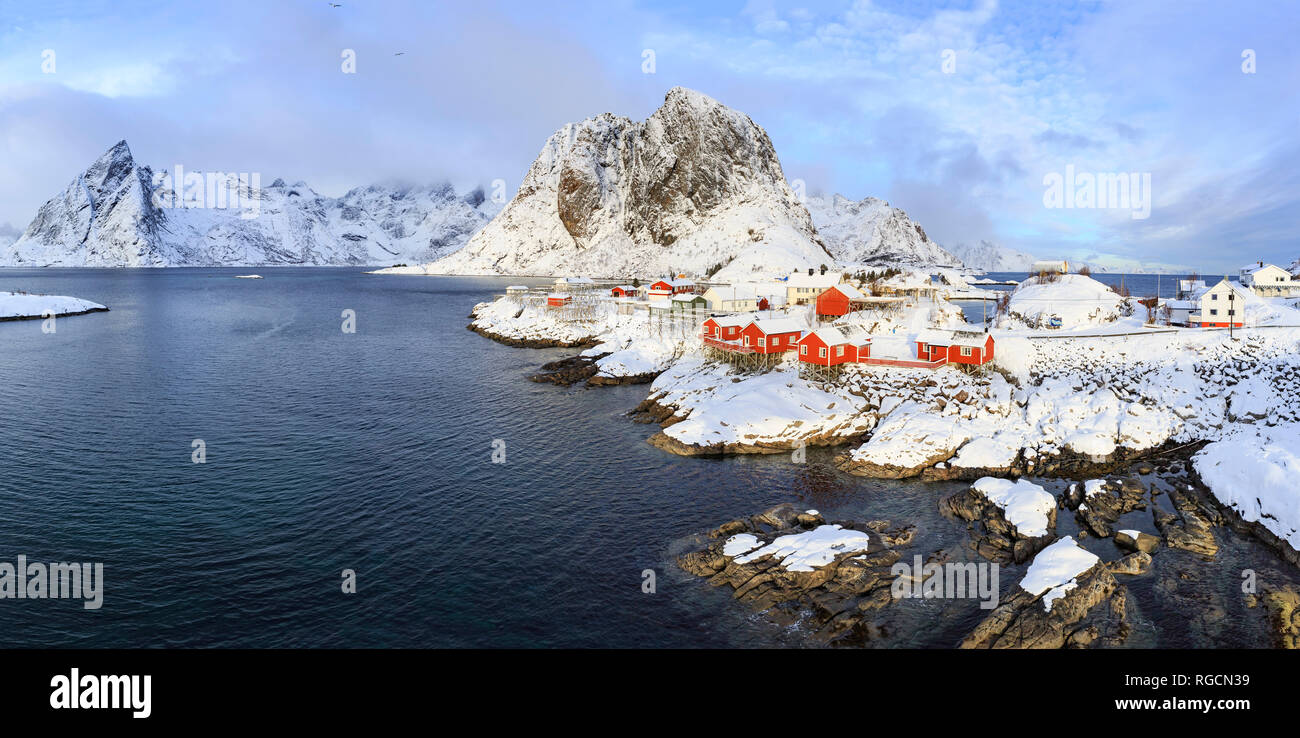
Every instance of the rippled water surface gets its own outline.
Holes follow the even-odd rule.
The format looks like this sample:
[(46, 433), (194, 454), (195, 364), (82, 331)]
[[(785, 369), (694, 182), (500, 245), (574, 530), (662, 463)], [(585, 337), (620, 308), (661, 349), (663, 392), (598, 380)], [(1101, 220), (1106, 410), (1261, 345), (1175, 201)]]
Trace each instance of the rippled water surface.
[[(925, 550), (962, 545), (964, 530), (937, 514), (935, 501), (958, 486), (864, 480), (835, 471), (828, 451), (814, 451), (805, 466), (793, 465), (786, 455), (696, 460), (672, 456), (644, 443), (656, 427), (634, 423), (624, 415), (646, 395), (646, 387), (564, 388), (525, 381), (537, 365), (573, 352), (506, 348), (464, 329), (470, 308), (505, 287), (505, 279), (377, 277), (351, 269), (267, 269), (262, 280), (233, 279), (247, 269), (0, 271), (0, 288), (73, 295), (107, 304), (112, 312), (59, 319), (55, 334), (42, 334), (40, 321), (0, 323), (0, 560), (103, 561), (106, 581), (103, 609), (88, 612), (76, 601), (0, 600), (0, 646), (419, 646), (759, 646), (806, 643), (801, 633), (776, 627), (671, 564), (695, 533), (780, 502), (918, 523)], [(899, 605), (905, 628), (890, 645), (949, 645), (982, 615), (967, 604), (906, 603)], [(358, 572), (359, 593), (340, 593), (341, 570)], [(642, 571), (657, 572), (657, 593), (642, 593)], [(505, 440), (506, 464), (492, 464), (493, 439)], [(193, 440), (206, 442), (206, 464), (191, 463)], [(356, 311), (356, 334), (342, 332), (343, 310)]]

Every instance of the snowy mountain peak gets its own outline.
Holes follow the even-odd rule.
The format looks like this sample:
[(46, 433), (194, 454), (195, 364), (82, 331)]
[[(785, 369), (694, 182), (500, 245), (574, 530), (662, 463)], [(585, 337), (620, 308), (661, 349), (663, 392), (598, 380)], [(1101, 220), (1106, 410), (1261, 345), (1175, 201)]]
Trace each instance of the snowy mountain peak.
[(514, 197), (498, 217), (457, 253), (423, 268), (427, 273), (582, 274), (605, 276), (664, 274), (671, 268), (704, 274), (719, 269), (719, 279), (766, 273), (775, 274), (832, 261), (808, 215), (786, 182), (768, 134), (748, 117), (699, 92), (680, 87), (669, 90), (662, 105), (642, 123), (608, 112), (562, 127), (547, 139)]

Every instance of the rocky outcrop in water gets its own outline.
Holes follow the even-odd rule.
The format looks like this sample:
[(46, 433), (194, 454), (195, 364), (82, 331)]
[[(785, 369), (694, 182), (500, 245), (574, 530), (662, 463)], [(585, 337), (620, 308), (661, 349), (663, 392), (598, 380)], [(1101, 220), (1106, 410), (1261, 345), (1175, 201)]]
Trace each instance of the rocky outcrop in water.
[[(860, 645), (885, 634), (873, 614), (891, 603), (892, 567), (901, 557), (896, 547), (910, 543), (915, 531), (909, 526), (898, 526), (886, 521), (828, 523), (815, 511), (801, 512), (787, 503), (754, 516), (731, 521), (707, 533), (705, 547), (680, 556), (677, 562), (684, 570), (707, 579), (711, 585), (731, 587), (735, 599), (745, 602), (778, 622), (803, 622), (820, 638), (834, 645)], [(867, 540), (862, 544), (842, 543), (843, 550), (828, 549), (825, 563), (801, 568), (779, 555), (780, 545), (768, 545), (778, 540), (786, 543), (785, 551), (798, 549), (798, 537), (823, 533)], [(769, 548), (777, 550), (772, 554), (764, 554)]]
[(1053, 602), (1050, 609), (1045, 608), (1041, 597), (1018, 588), (966, 637), (960, 643), (958, 647), (968, 649), (1052, 649), (1121, 645), (1130, 631), (1125, 614), (1127, 595), (1105, 564), (1098, 563), (1077, 578), (1077, 586)]

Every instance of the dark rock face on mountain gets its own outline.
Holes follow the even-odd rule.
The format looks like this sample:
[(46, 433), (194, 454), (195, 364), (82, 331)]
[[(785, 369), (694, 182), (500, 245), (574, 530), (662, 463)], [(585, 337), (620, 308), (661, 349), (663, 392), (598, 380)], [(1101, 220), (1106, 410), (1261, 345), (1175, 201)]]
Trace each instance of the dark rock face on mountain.
[(425, 269), (430, 273), (592, 274), (599, 276), (663, 273), (669, 268), (703, 272), (720, 265), (733, 276), (786, 273), (795, 268), (835, 261), (824, 247), (808, 213), (787, 183), (768, 134), (747, 116), (694, 91), (674, 87), (654, 114), (641, 123), (607, 113), (559, 129), (546, 143), (512, 201), (489, 227), (474, 237), (462, 251)]

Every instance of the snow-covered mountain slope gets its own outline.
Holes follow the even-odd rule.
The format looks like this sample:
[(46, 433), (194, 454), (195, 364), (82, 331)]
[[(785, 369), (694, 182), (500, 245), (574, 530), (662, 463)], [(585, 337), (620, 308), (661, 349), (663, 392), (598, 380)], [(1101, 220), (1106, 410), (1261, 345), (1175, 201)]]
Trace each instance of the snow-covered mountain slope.
[(21, 236), (21, 232), (8, 223), (0, 223), (0, 253), (3, 253), (5, 249)]
[(985, 240), (975, 243), (965, 243), (950, 245), (947, 249), (962, 261), (966, 267), (989, 272), (1028, 272), (1037, 258), (1029, 254)]
[[(370, 187), (354, 189), (340, 198), (323, 197), (301, 182), (289, 186), (281, 179), (259, 189), (231, 174), (212, 178), (212, 185), (177, 187), (170, 177), (155, 183), (154, 171), (135, 162), (126, 141), (120, 141), (74, 179), (61, 194), (46, 202), (16, 242), (0, 248), (0, 265), (134, 267), (249, 265), (380, 265), (436, 259), (454, 251), (487, 222), (498, 209), (477, 190), (461, 198), (449, 185), (425, 187)], [(200, 203), (204, 205), (221, 204), (225, 207), (183, 207)]]
[(962, 266), (962, 260), (929, 239), (920, 225), (913, 222), (903, 210), (892, 207), (885, 201), (870, 196), (857, 202), (836, 194), (829, 197), (809, 196), (804, 203), (811, 215), (814, 224), (830, 252), (840, 264), (901, 267), (932, 266)]
[(545, 275), (574, 273), (602, 277), (663, 274), (670, 270), (706, 273), (719, 264), (718, 279), (750, 278), (835, 261), (825, 248), (809, 215), (787, 183), (767, 133), (747, 116), (695, 91), (673, 87), (660, 108), (642, 123), (608, 113), (563, 127), (548, 139), (515, 195), (496, 219), (473, 237), (461, 251), (421, 269), (424, 273)]

